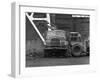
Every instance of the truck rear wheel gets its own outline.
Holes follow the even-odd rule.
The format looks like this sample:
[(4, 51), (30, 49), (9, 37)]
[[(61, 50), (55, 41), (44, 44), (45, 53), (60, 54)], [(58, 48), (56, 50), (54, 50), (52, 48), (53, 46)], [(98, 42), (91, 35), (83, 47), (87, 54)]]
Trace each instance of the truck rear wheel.
[(82, 51), (82, 47), (81, 46), (76, 44), (77, 45), (73, 45), (72, 48), (72, 53), (71, 51), (72, 55), (73, 56), (77, 57), (81, 55)]

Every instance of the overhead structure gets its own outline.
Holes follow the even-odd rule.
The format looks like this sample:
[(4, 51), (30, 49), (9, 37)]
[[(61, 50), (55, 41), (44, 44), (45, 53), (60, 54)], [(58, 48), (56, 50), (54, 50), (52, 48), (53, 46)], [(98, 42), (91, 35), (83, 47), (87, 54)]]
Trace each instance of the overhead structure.
[(46, 44), (45, 39), (44, 38), (38, 29), (34, 22), (36, 20), (40, 20), (38, 21), (43, 20), (44, 22), (44, 20), (48, 22), (48, 26), (50, 26), (50, 14), (48, 13), (46, 13), (46, 18), (35, 18), (33, 17), (34, 13), (33, 11), (30, 16), (27, 12), (26, 15), (27, 17), (31, 23), (33, 27), (36, 31), (44, 44), (45, 46)]

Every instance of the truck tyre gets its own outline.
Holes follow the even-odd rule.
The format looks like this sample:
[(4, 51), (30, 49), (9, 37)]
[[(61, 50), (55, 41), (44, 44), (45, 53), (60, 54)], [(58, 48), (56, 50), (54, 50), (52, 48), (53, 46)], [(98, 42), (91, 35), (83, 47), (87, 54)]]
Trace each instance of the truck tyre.
[(72, 56), (77, 57), (79, 57), (81, 55), (82, 51), (82, 47), (80, 45), (76, 44), (74, 45), (73, 45), (71, 50)]

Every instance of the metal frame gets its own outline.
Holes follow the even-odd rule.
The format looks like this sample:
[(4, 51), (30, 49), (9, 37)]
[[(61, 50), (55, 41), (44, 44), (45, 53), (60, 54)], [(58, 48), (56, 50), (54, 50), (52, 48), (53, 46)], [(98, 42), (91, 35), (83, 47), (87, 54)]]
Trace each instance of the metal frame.
[(32, 12), (30, 16), (27, 12), (26, 15), (34, 28), (38, 34), (45, 46), (46, 44), (45, 40), (42, 35), (33, 21), (34, 20), (44, 20), (48, 22), (50, 25), (50, 14), (48, 13), (46, 14), (46, 18), (35, 18), (33, 17), (34, 13)]

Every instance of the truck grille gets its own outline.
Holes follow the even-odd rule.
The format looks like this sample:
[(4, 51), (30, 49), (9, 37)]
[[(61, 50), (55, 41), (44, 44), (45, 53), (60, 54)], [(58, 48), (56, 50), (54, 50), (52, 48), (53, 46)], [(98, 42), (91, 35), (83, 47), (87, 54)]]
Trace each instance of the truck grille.
[(60, 40), (56, 38), (52, 38), (54, 39), (51, 39), (51, 46), (56, 47), (60, 46)]

